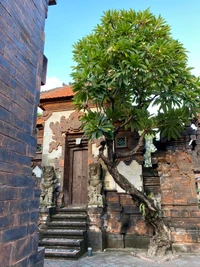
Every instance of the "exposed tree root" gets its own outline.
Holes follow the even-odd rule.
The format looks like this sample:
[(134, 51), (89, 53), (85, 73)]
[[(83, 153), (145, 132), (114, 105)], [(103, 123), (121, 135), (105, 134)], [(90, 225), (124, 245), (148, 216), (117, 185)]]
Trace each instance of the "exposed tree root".
[(171, 248), (170, 247), (171, 242), (170, 241), (169, 231), (167, 231), (166, 232), (165, 227), (160, 227), (160, 229), (156, 229), (156, 230), (160, 230), (151, 238), (150, 242), (147, 255), (149, 256), (147, 257), (160, 256), (164, 256), (166, 253), (167, 249)]

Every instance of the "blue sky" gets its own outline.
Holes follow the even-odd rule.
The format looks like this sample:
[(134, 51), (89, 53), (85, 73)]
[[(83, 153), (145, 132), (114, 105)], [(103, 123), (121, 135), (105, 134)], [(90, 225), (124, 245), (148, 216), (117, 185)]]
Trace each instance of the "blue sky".
[(46, 40), (45, 43), (45, 52), (44, 52), (48, 59), (47, 84), (43, 89), (48, 89), (60, 86), (63, 82), (67, 84), (72, 80), (70, 76), (71, 70), (71, 66), (73, 65), (72, 56), (72, 45), (80, 39), (91, 32), (97, 23), (99, 23), (104, 11), (111, 9), (128, 9), (143, 10), (149, 7), (152, 13), (156, 16), (160, 14), (171, 27), (171, 31), (174, 38), (179, 40), (189, 52), (188, 57), (188, 65), (194, 68), (193, 73), (198, 76), (200, 76), (200, 0), (57, 0), (57, 6), (49, 6), (48, 16), (45, 27)]

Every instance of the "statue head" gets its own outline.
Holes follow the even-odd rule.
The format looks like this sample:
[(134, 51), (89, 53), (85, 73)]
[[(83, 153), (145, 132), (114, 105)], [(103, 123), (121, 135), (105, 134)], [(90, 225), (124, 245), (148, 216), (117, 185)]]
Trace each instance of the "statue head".
[(54, 167), (52, 166), (43, 166), (42, 169), (44, 179), (53, 178), (55, 177)]

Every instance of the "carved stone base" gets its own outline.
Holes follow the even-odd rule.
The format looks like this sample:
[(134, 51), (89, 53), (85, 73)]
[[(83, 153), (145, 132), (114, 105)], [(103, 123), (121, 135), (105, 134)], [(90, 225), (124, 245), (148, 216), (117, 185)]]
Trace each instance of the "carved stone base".
[(105, 233), (104, 231), (98, 232), (93, 231), (89, 230), (87, 231), (88, 243), (88, 247), (92, 247), (93, 251), (103, 251), (105, 248)]
[(103, 230), (103, 222), (102, 218), (103, 214), (103, 208), (89, 208), (89, 206), (87, 210), (88, 216), (88, 228), (87, 232), (88, 240), (88, 246), (91, 247), (92, 247), (93, 251), (103, 251), (105, 247), (105, 233)]

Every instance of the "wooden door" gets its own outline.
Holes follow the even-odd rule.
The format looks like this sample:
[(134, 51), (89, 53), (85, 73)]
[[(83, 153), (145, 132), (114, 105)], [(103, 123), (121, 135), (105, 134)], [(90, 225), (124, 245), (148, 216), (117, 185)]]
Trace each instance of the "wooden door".
[(72, 204), (86, 204), (87, 202), (87, 195), (88, 175), (88, 151), (85, 149), (80, 149), (76, 150), (72, 150), (72, 173), (71, 171), (72, 176), (71, 183), (71, 192)]

